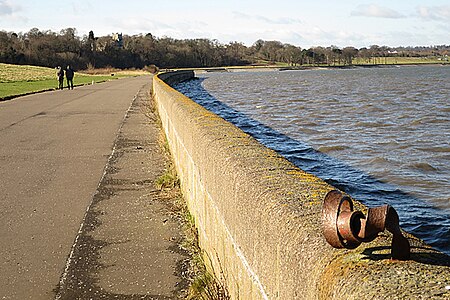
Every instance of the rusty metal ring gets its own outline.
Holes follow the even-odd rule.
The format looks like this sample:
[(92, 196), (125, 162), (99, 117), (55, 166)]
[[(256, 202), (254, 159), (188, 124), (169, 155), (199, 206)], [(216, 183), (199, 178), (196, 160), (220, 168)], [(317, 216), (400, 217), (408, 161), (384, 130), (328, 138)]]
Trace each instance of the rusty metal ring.
[[(352, 213), (353, 209), (353, 204), (350, 198), (346, 196), (343, 196), (340, 192), (336, 190), (332, 190), (326, 195), (322, 211), (322, 225), (323, 233), (326, 239), (329, 244), (336, 248), (355, 248), (361, 243), (351, 238), (347, 239), (348, 236), (344, 234), (347, 237), (344, 237), (339, 233), (338, 226), (339, 215), (347, 213)], [(346, 226), (342, 220), (341, 223), (341, 227), (346, 228)], [(348, 227), (352, 226), (348, 223)], [(353, 230), (349, 230), (350, 232)]]
[(352, 249), (358, 247), (361, 243), (360, 239), (359, 239), (358, 235), (361, 229), (361, 220), (366, 219), (363, 213), (359, 211), (352, 211), (350, 212), (346, 211), (340, 213), (338, 217), (337, 224), (337, 230), (338, 234), (341, 238), (341, 242), (345, 248)]
[(386, 226), (386, 216), (389, 209), (388, 204), (383, 206), (370, 208), (368, 209), (366, 227), (365, 225), (365, 230), (363, 230), (359, 236), (362, 242), (369, 242), (375, 239), (378, 235), (378, 233), (384, 231)]
[(353, 211), (353, 204), (351, 199), (340, 192), (336, 190), (331, 190), (325, 197), (322, 210), (322, 228), (325, 238), (330, 245), (336, 248), (345, 248), (352, 249), (357, 247), (363, 242), (369, 242), (375, 239), (379, 233), (386, 229), (393, 234), (391, 255), (393, 259), (406, 260), (410, 258), (410, 245), (408, 239), (404, 237), (399, 225), (399, 217), (394, 208), (388, 205), (368, 209), (367, 219), (361, 211)]

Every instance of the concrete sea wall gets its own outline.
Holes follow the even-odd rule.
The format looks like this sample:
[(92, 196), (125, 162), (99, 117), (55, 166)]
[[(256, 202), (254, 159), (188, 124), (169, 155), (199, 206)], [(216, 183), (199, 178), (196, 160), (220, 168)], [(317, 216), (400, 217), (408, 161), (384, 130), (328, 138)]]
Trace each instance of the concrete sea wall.
[[(267, 148), (233, 125), (207, 110), (173, 89), (168, 84), (194, 77), (192, 71), (159, 74), (153, 78), (153, 90), (158, 110), (180, 180), (183, 193), (199, 233), (200, 246), (206, 253), (217, 276), (225, 282), (232, 299), (422, 299), (450, 297), (450, 262), (449, 257), (432, 249), (417, 239), (408, 235), (412, 248), (411, 261), (393, 261), (390, 256), (391, 234), (385, 233), (370, 243), (363, 244), (354, 250), (334, 249), (326, 241), (322, 234), (321, 225), (322, 202), (327, 192), (334, 188), (318, 178), (299, 169), (275, 152)], [(365, 207), (356, 201), (357, 208), (366, 211)]]

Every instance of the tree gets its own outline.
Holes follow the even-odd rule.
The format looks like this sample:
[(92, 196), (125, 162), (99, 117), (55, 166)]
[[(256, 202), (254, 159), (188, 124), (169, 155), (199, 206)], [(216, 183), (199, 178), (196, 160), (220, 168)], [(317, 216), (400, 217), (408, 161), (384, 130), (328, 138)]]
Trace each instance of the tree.
[(377, 45), (372, 45), (369, 50), (371, 55), (372, 61), (373, 59), (373, 64), (377, 64), (377, 57), (379, 57), (379, 51), (380, 53), (379, 46)]
[(28, 32), (19, 33), (0, 31), (0, 62), (37, 65), (50, 67), (70, 65), (77, 69), (82, 69), (90, 66), (94, 67), (141, 68), (152, 64), (162, 67), (209, 67), (257, 63), (262, 60), (266, 62), (283, 62), (293, 66), (300, 64), (352, 64), (355, 57), (367, 63), (383, 63), (382, 59), (375, 60), (383, 56), (386, 64), (388, 56), (402, 56), (421, 57), (432, 56), (445, 57), (450, 50), (450, 46), (443, 45), (428, 47), (403, 47), (391, 48), (383, 46), (372, 45), (369, 49), (365, 48), (358, 50), (352, 46), (341, 49), (335, 46), (303, 49), (297, 46), (276, 41), (266, 41), (259, 39), (250, 48), (239, 42), (223, 44), (216, 40), (206, 39), (185, 39), (181, 40), (168, 37), (157, 38), (150, 33), (128, 36), (122, 35), (123, 47), (119, 47), (111, 35), (96, 37), (92, 30), (80, 39), (75, 28), (67, 28), (55, 33), (49, 30), (43, 31), (33, 27)]
[(284, 45), (284, 56), (285, 62), (286, 62), (290, 65), (295, 66), (302, 63), (302, 49), (299, 47), (298, 47), (291, 45), (288, 44)]
[(356, 48), (352, 47), (345, 47), (342, 51), (342, 55), (344, 60), (344, 64), (351, 65), (353, 64), (353, 59), (357, 56), (358, 52), (358, 51)]

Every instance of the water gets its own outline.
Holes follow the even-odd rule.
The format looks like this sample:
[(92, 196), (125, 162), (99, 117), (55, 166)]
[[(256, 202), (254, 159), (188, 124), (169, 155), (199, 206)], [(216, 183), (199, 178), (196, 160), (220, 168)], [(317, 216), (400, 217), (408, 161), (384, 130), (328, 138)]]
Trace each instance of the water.
[(417, 66), (413, 67), (292, 71), (209, 73), (199, 75), (200, 79), (177, 85), (178, 89), (207, 108), (233, 123), (304, 170), (314, 174), (351, 195), (369, 206), (390, 204), (399, 212), (402, 228), (416, 235), (443, 252), (450, 254), (450, 97), (450, 68), (439, 66)]

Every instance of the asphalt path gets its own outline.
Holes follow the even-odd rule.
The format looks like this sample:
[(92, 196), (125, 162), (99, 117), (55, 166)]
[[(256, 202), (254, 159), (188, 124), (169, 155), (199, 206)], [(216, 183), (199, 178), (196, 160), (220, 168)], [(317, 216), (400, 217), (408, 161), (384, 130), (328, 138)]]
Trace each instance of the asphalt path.
[(148, 76), (124, 79), (67, 90), (48, 92), (18, 98), (0, 103), (0, 299), (51, 299), (55, 297), (55, 289), (65, 269), (67, 260), (85, 214), (102, 178), (119, 129), (130, 106), (137, 92), (152, 79)]

